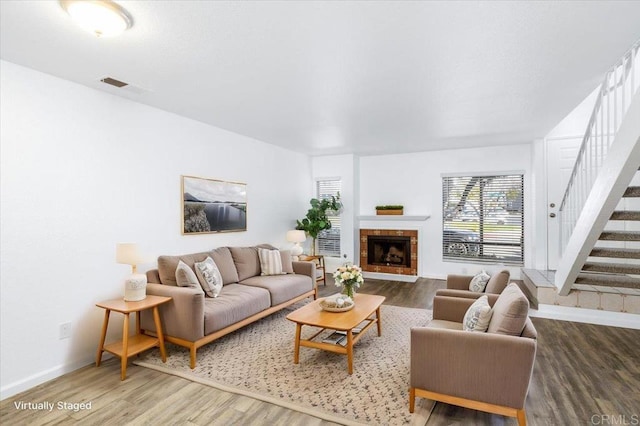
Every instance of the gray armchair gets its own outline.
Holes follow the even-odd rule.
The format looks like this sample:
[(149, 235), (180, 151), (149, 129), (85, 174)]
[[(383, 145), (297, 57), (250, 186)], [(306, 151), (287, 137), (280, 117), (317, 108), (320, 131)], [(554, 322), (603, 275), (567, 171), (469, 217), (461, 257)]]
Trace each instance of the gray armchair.
[[(472, 275), (465, 275), (449, 274), (447, 277), (447, 288), (445, 289), (438, 290), (436, 294), (441, 296), (464, 297), (475, 299), (483, 293), (474, 292), (469, 290), (470, 283), (474, 276)], [(507, 270), (503, 270), (492, 275), (488, 282), (484, 293), (491, 294), (500, 294), (505, 289), (509, 282), (510, 276), (510, 272)]]
[(410, 393), (409, 410), (414, 411), (416, 396), (464, 407), (517, 418), (519, 425), (526, 425), (525, 401), (535, 361), (537, 332), (528, 316), (528, 302), (516, 284), (510, 284), (500, 296), (488, 294), (489, 303), (493, 308), (493, 314), (487, 332), (477, 332), (463, 331), (462, 321), (466, 311), (475, 300), (463, 297), (436, 296), (434, 300), (433, 320), (428, 326), (411, 329)]

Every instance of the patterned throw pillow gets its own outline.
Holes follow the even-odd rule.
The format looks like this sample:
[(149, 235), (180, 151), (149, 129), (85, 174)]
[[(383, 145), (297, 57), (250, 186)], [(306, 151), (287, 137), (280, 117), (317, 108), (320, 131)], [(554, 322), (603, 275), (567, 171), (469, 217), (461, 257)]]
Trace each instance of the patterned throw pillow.
[(197, 288), (201, 288), (197, 277), (195, 272), (185, 263), (183, 261), (179, 261), (175, 274), (176, 281), (178, 286), (183, 287)]
[(479, 298), (472, 304), (464, 315), (463, 324), (463, 330), (468, 331), (485, 332), (489, 325), (493, 311), (488, 302), (488, 297), (485, 295)]
[(282, 264), (281, 256), (279, 250), (273, 250), (261, 248), (258, 248), (258, 253), (260, 261), (261, 271), (261, 275), (280, 275), (284, 274)]
[(482, 293), (485, 289), (490, 278), (489, 274), (483, 270), (481, 272), (474, 276), (470, 282), (469, 286), (469, 290), (474, 292), (478, 292)]
[(217, 297), (222, 290), (223, 282), (219, 269), (211, 257), (207, 257), (204, 261), (195, 263), (194, 265), (199, 282), (207, 296), (212, 297)]

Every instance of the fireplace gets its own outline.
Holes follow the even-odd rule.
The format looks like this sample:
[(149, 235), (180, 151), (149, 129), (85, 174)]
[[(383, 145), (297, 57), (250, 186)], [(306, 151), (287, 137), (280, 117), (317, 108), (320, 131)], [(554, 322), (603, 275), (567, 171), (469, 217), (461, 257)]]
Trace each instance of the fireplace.
[(371, 265), (388, 266), (393, 266), (410, 267), (410, 237), (406, 236), (393, 237), (369, 235), (367, 245), (367, 264)]
[(418, 232), (414, 230), (394, 230), (372, 229), (360, 229), (360, 260), (361, 266), (364, 271), (373, 272), (399, 274), (404, 275), (417, 275), (417, 261), (418, 257), (417, 246)]

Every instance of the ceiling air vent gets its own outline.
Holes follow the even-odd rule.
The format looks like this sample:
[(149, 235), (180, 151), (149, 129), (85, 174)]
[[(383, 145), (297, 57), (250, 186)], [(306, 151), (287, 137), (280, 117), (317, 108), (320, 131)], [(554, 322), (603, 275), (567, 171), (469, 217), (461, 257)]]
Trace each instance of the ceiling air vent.
[(128, 85), (128, 83), (120, 81), (110, 77), (107, 77), (100, 80), (102, 82), (119, 88), (124, 87)]

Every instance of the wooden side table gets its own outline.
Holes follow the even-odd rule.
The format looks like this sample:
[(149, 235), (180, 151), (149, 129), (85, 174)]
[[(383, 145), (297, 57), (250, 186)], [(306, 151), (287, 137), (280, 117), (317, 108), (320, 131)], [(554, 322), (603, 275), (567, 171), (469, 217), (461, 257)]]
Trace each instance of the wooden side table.
[[(316, 265), (316, 282), (323, 282), (326, 287), (326, 269), (324, 260), (324, 256), (320, 255), (304, 255), (304, 254), (299, 257), (301, 261), (313, 261)], [(317, 273), (320, 272), (320, 274)]]
[[(171, 297), (148, 295), (144, 300), (133, 302), (127, 302), (122, 299), (118, 299), (97, 303), (96, 306), (105, 309), (105, 313), (100, 341), (97, 352), (96, 359), (96, 366), (100, 366), (103, 351), (107, 351), (121, 358), (121, 380), (126, 379), (126, 371), (128, 358), (142, 352), (155, 346), (159, 346), (163, 362), (166, 362), (166, 354), (159, 313), (158, 306), (171, 300)], [(124, 314), (123, 335), (122, 341), (112, 343), (105, 346), (105, 340), (111, 311), (118, 312)], [(153, 315), (156, 328), (156, 337), (150, 336), (142, 333), (140, 325), (141, 310), (153, 309)], [(136, 313), (136, 334), (129, 337), (129, 315), (134, 312)]]

